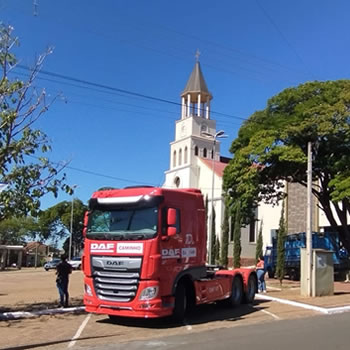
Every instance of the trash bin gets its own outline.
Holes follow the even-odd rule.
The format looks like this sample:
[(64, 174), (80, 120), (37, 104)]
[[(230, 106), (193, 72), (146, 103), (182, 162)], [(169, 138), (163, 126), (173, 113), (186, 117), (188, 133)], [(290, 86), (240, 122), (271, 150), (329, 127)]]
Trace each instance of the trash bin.
[[(328, 250), (318, 249), (313, 249), (312, 252), (311, 284), (311, 293), (313, 297), (318, 296), (334, 295), (334, 275), (333, 256), (333, 252)], [(301, 276), (300, 280), (301, 282), (301, 295), (308, 296), (307, 285), (308, 285), (307, 276), (307, 259), (306, 248), (301, 248), (301, 264), (300, 268)]]

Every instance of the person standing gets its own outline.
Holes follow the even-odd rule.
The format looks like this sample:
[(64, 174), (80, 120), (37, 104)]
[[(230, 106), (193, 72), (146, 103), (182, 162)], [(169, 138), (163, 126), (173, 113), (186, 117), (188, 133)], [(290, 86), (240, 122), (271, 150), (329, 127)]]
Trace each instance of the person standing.
[(69, 297), (68, 288), (69, 280), (69, 276), (72, 272), (72, 267), (67, 261), (66, 256), (62, 255), (61, 258), (61, 262), (57, 265), (56, 270), (56, 285), (58, 289), (60, 300), (60, 307), (68, 307), (69, 305)]
[(258, 281), (258, 288), (261, 293), (266, 293), (265, 273), (264, 264), (264, 257), (262, 256), (260, 256), (258, 260), (258, 262), (256, 266), (256, 269)]

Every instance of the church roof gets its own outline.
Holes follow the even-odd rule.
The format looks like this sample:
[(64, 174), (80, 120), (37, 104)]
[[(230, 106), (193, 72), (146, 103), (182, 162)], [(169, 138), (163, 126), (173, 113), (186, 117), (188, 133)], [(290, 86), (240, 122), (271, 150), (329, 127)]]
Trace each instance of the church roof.
[[(224, 170), (228, 164), (229, 163), (225, 163), (218, 161), (214, 161), (215, 165), (214, 170), (216, 175), (220, 177), (223, 177), (223, 174)], [(203, 163), (208, 167), (211, 169), (212, 169), (212, 165), (213, 163), (212, 159), (210, 159), (200, 158)]]
[(197, 61), (192, 72), (184, 90), (181, 95), (182, 96), (183, 96), (190, 93), (201, 93), (204, 95), (210, 96), (211, 99), (211, 95), (207, 87), (203, 74), (201, 70), (199, 61)]

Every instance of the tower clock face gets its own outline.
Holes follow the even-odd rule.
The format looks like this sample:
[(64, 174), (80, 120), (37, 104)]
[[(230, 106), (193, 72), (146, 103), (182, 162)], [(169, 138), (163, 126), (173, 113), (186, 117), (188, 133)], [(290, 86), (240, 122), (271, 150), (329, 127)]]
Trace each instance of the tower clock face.
[(206, 124), (202, 123), (204, 124), (201, 124), (201, 132), (207, 132), (207, 128), (208, 129)]

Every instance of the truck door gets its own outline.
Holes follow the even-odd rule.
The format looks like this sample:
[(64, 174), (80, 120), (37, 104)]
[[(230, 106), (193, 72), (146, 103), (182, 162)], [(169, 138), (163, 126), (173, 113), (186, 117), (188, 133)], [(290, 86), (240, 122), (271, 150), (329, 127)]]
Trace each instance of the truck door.
[[(160, 277), (165, 283), (161, 284), (170, 291), (172, 287), (174, 279), (176, 278), (177, 274), (183, 270), (182, 248), (184, 243), (181, 225), (181, 209), (174, 207), (165, 207), (162, 211), (162, 236), (160, 242), (161, 266)], [(170, 212), (168, 211), (172, 211), (172, 214), (175, 215), (175, 222), (169, 223), (167, 219)]]

